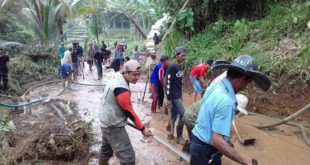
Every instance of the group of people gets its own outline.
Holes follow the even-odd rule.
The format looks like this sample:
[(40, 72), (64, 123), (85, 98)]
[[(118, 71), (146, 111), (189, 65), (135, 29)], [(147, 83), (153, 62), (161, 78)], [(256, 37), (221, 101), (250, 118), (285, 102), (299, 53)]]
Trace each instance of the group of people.
[[(59, 73), (62, 78), (70, 83), (71, 82), (77, 80), (77, 76), (80, 75), (81, 69), (81, 63), (83, 60), (83, 49), (79, 44), (79, 42), (73, 42), (72, 45), (73, 46), (66, 49), (63, 42), (61, 45), (59, 49), (59, 55), (61, 63), (60, 67), (59, 68)], [(73, 75), (73, 80), (72, 78)]]
[[(235, 115), (239, 111), (244, 111), (245, 106), (241, 107), (240, 100), (247, 100), (246, 96), (237, 93), (247, 88), (249, 83), (253, 81), (257, 84), (264, 90), (269, 90), (271, 83), (270, 79), (263, 73), (258, 71), (258, 67), (254, 58), (249, 55), (243, 55), (231, 62), (208, 60), (205, 64), (201, 64), (195, 67), (191, 72), (190, 77), (194, 90), (194, 99), (198, 101), (191, 106), (194, 111), (192, 114), (191, 121), (188, 129), (190, 144), (189, 152), (191, 156), (191, 165), (221, 164), (221, 156), (224, 155), (233, 160), (241, 164), (248, 165), (252, 164), (252, 160), (240, 155), (228, 142), (231, 135), (231, 128)], [(100, 156), (100, 165), (107, 164), (109, 159), (115, 154), (119, 160), (121, 164), (135, 164), (135, 154), (129, 138), (125, 128), (128, 118), (134, 123), (135, 127), (141, 131), (142, 135), (147, 137), (152, 136), (152, 132), (145, 128), (142, 122), (133, 109), (130, 97), (130, 91), (129, 84), (138, 82), (141, 72), (141, 67), (138, 61), (134, 60), (129, 60), (123, 64), (122, 68), (116, 72), (115, 78), (107, 82), (101, 101), (101, 105), (99, 111), (99, 116), (102, 132), (102, 144)], [(166, 105), (169, 109), (170, 115), (170, 120), (167, 127), (170, 137), (174, 137), (174, 127), (178, 118), (178, 122), (176, 128), (176, 141), (180, 144), (184, 144), (183, 132), (185, 119), (184, 120), (185, 110), (182, 95), (182, 87), (184, 75), (184, 71), (181, 65), (186, 57), (186, 50), (182, 47), (177, 47), (171, 60), (165, 55), (158, 57), (154, 51), (150, 53), (150, 58), (145, 68), (149, 77), (153, 100), (151, 110), (155, 113), (157, 108), (163, 107), (163, 102), (164, 96), (166, 96)], [(217, 78), (208, 86), (204, 78), (206, 71), (209, 69), (228, 69)], [(200, 82), (206, 91), (201, 99), (202, 90)]]
[[(61, 43), (61, 47), (59, 49), (59, 54), (61, 62), (61, 65), (59, 69), (60, 76), (66, 81), (70, 82), (77, 79), (77, 75), (81, 75), (82, 70), (84, 65), (83, 50), (83, 48), (78, 44), (80, 43), (76, 41), (72, 43), (72, 47), (70, 47), (67, 49), (65, 48), (63, 43)], [(103, 73), (102, 68), (103, 64), (105, 64), (109, 62), (110, 56), (111, 55), (110, 48), (105, 45), (104, 41), (102, 41), (102, 45), (101, 47), (94, 41), (94, 42), (89, 44), (86, 55), (86, 61), (89, 66), (90, 73), (91, 71), (92, 73), (92, 68), (95, 63), (95, 67), (96, 65), (98, 76), (98, 80), (101, 80), (102, 78)], [(73, 79), (72, 81), (72, 77), (73, 75)]]

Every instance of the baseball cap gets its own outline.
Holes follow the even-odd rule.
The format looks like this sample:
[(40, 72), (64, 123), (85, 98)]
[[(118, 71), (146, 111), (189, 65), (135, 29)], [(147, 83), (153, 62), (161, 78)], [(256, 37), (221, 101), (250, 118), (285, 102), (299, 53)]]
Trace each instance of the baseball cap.
[(248, 103), (248, 98), (244, 95), (240, 94), (236, 94), (236, 97), (238, 104), (237, 108), (238, 110), (239, 111), (243, 114), (248, 115), (248, 113), (246, 109), (245, 109)]
[(185, 52), (185, 48), (181, 47), (177, 47), (175, 50), (175, 55), (178, 54)]
[(124, 67), (122, 71), (120, 72), (122, 73), (127, 72), (140, 71), (140, 67), (141, 69), (139, 62), (135, 60), (131, 60), (127, 61), (124, 65)]
[(169, 59), (170, 58), (166, 55), (163, 55), (160, 59), (161, 63), (162, 62)]
[(151, 50), (149, 53), (152, 55), (156, 55), (156, 51), (155, 50)]

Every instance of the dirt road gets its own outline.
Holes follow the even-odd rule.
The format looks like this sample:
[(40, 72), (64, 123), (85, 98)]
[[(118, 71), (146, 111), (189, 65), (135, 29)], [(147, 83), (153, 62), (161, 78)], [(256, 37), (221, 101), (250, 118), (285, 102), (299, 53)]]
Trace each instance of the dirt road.
[[(307, 165), (310, 161), (310, 148), (303, 143), (300, 133), (297, 129), (289, 126), (280, 126), (273, 130), (267, 131), (259, 130), (245, 124), (250, 123), (260, 123), (271, 122), (265, 119), (252, 116), (240, 116), (236, 120), (238, 126), (242, 137), (255, 137), (257, 140), (254, 146), (245, 147), (239, 144), (235, 136), (232, 139), (236, 149), (245, 156), (255, 158), (259, 161), (259, 164), (267, 165), (271, 164), (276, 165), (292, 165), (290, 164)], [(92, 165), (98, 164), (98, 154), (100, 146), (101, 135), (98, 118), (97, 119), (101, 95), (103, 91), (103, 87), (98, 87), (79, 85), (72, 85), (71, 89), (65, 92), (59, 99), (66, 100), (66, 104), (75, 104), (81, 119), (89, 121), (93, 120), (92, 125), (92, 129), (95, 139), (95, 144), (91, 147), (92, 153), (95, 153), (88, 163)], [(152, 165), (163, 164), (167, 165), (186, 164), (185, 162), (179, 161), (179, 158), (173, 154), (165, 147), (151, 138), (144, 138), (140, 132), (128, 127), (126, 127), (136, 153), (136, 163), (139, 165)], [(144, 86), (144, 81), (142, 77), (138, 83), (130, 86), (132, 91), (132, 98), (134, 109), (138, 114), (144, 123), (152, 130), (155, 135), (177, 147), (178, 148), (182, 147), (173, 141), (167, 141), (165, 127), (168, 121), (168, 117), (163, 112), (151, 113), (150, 107), (151, 101), (147, 93), (145, 102), (141, 102)], [(80, 76), (78, 81), (82, 83), (97, 84), (104, 84), (108, 79), (112, 77), (112, 72), (108, 70), (104, 70), (103, 80), (97, 80), (96, 71), (90, 72), (86, 66), (85, 73), (85, 81)], [(184, 103), (187, 108), (192, 102), (190, 95), (184, 93)], [(37, 92), (48, 93), (48, 92), (49, 86), (35, 89)], [(226, 158), (223, 158), (223, 165), (232, 165), (237, 164)], [(55, 93), (61, 86), (59, 83), (56, 88), (54, 85), (50, 91)], [(112, 164), (118, 164), (117, 158), (113, 157), (110, 162)]]

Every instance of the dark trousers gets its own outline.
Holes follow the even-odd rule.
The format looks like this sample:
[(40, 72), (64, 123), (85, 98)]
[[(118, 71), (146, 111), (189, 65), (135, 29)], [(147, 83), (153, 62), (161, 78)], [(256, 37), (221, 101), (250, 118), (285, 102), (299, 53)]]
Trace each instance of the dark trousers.
[(2, 88), (0, 89), (4, 92), (7, 92), (8, 88), (8, 74), (6, 74), (0, 73), (0, 82), (2, 82), (1, 86)]
[(157, 103), (159, 107), (163, 107), (164, 93), (164, 92), (163, 88), (161, 84), (153, 84), (152, 82), (151, 87), (153, 97), (152, 106), (151, 108), (152, 112), (156, 112), (156, 111)]
[(216, 148), (213, 147), (213, 146), (203, 142), (193, 134), (192, 135), (191, 144), (190, 148), (191, 158), (191, 165), (221, 165), (221, 155)]
[(103, 74), (102, 69), (102, 62), (95, 61), (98, 75), (98, 79), (101, 79)]
[(171, 116), (173, 127), (174, 128), (175, 123), (178, 117), (178, 124), (176, 128), (177, 137), (182, 137), (183, 133), (184, 121), (184, 115), (185, 109), (183, 104), (182, 99), (172, 99), (171, 101), (172, 105), (170, 110), (171, 112)]
[(101, 128), (102, 132), (102, 144), (100, 152), (99, 165), (108, 165), (108, 160), (112, 157), (114, 152), (120, 163), (120, 165), (134, 165), (135, 163), (135, 153), (132, 146), (128, 135), (125, 129), (125, 127), (117, 127), (113, 128)]

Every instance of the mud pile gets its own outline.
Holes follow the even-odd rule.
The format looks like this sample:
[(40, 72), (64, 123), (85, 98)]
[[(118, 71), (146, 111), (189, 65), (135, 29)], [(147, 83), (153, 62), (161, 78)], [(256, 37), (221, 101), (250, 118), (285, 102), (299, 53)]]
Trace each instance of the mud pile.
[[(63, 109), (61, 109), (59, 105), (64, 103), (61, 101), (52, 101), (52, 102), (42, 105), (37, 106), (31, 109), (31, 115), (22, 113), (18, 114), (11, 114), (12, 120), (16, 128), (7, 138), (10, 147), (8, 148), (6, 153), (0, 159), (1, 164), (16, 164), (23, 161), (28, 161), (32, 162), (41, 161), (49, 161), (47, 160), (64, 162), (78, 160), (83, 161), (83, 159), (87, 158), (89, 154), (89, 150), (92, 140), (92, 135), (90, 132), (90, 124), (80, 120), (78, 115), (75, 113), (74, 106), (71, 105), (72, 110), (69, 114)], [(53, 106), (55, 107), (56, 104), (59, 109), (58, 113), (53, 110)]]

